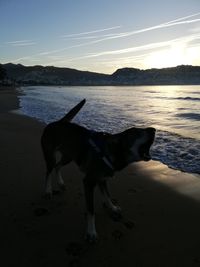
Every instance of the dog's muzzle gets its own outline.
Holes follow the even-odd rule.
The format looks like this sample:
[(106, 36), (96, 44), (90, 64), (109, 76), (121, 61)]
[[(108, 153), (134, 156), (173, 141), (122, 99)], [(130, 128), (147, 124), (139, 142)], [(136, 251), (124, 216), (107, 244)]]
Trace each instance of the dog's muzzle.
[(144, 153), (143, 158), (144, 161), (150, 161), (151, 159), (151, 155), (149, 154)]
[(141, 156), (142, 160), (146, 161), (150, 161), (151, 159), (150, 149), (154, 141), (155, 137), (155, 132), (156, 132), (155, 128), (148, 128), (146, 129), (148, 136), (148, 138), (146, 142), (142, 145), (141, 146), (139, 150), (140, 158)]
[(150, 161), (151, 159), (150, 150), (150, 146), (148, 149), (145, 147), (143, 145), (139, 152), (141, 160), (146, 161)]

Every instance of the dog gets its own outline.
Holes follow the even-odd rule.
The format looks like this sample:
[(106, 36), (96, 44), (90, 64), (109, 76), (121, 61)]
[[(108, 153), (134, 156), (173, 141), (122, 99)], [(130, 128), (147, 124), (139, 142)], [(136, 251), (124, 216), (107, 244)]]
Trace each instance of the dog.
[[(78, 165), (80, 169), (85, 175), (83, 182), (84, 187), (87, 212), (87, 221), (86, 238), (89, 242), (93, 242), (97, 240), (97, 234), (95, 225), (94, 202), (94, 190), (97, 185), (99, 187), (103, 197), (103, 203), (113, 214), (120, 215), (121, 211), (120, 207), (113, 204), (110, 195), (107, 184), (107, 178), (113, 176), (116, 171), (120, 171), (131, 163), (141, 161), (148, 161), (151, 159), (150, 152), (150, 148), (154, 141), (156, 129), (152, 128), (130, 128), (120, 133), (114, 134), (92, 131), (71, 121), (87, 101), (84, 99), (67, 113), (63, 118), (47, 125), (44, 130), (41, 139), (41, 144), (47, 169), (46, 176), (45, 194), (49, 199), (52, 195), (51, 173), (54, 169), (56, 172), (58, 184), (62, 190), (65, 190), (65, 185), (60, 172), (61, 167), (73, 161)], [(59, 152), (60, 156), (59, 160), (56, 159), (56, 153)]]

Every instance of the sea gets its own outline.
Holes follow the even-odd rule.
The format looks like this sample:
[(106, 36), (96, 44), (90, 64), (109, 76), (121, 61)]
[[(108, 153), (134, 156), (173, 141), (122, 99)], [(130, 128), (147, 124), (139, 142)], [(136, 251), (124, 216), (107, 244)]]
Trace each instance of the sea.
[(200, 85), (187, 85), (183, 86), (84, 86), (29, 86), (20, 88), (20, 112), (36, 119), (42, 122), (49, 123), (61, 118), (75, 105), (84, 98), (87, 102), (75, 118), (74, 122), (96, 131), (105, 131), (111, 133), (118, 133), (132, 127), (153, 127), (157, 128), (155, 141), (151, 150), (152, 159), (163, 163), (167, 165), (171, 168), (190, 173), (196, 173), (200, 174)]

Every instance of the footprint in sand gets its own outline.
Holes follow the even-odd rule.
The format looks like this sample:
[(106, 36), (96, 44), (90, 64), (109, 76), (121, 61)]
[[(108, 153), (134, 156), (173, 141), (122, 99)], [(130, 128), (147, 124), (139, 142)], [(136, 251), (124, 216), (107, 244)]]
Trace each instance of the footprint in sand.
[(134, 228), (135, 228), (136, 225), (135, 222), (131, 221), (127, 221), (123, 222), (124, 226), (128, 229), (130, 230)]
[(123, 232), (120, 230), (117, 229), (112, 232), (112, 237), (116, 240), (120, 240), (123, 236)]

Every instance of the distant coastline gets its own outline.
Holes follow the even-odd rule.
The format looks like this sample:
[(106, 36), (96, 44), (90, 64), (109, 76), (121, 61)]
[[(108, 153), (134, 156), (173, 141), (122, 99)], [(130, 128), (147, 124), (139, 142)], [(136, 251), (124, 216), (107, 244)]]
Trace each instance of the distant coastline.
[(5, 82), (18, 85), (53, 85), (68, 86), (66, 85), (75, 86), (107, 86), (113, 85), (117, 86), (128, 85), (200, 85), (200, 66), (182, 65), (174, 67), (158, 69), (154, 68), (145, 70), (134, 68), (124, 68), (116, 70), (113, 74), (104, 74), (67, 68), (63, 68), (51, 66), (26, 66), (19, 64), (8, 63), (6, 64), (0, 64), (0, 67), (6, 71), (6, 78)]

